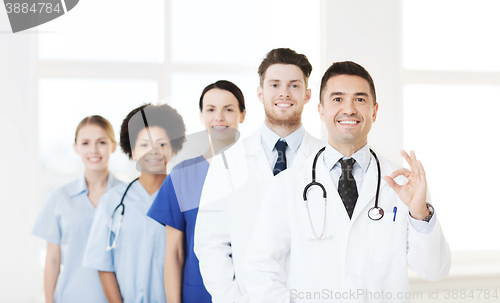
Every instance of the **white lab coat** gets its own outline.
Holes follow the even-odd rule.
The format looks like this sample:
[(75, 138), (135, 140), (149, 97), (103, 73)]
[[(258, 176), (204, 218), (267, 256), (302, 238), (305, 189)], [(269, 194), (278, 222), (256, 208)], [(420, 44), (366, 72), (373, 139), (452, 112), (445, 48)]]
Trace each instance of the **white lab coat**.
[[(252, 234), (254, 225), (260, 209), (263, 194), (273, 177), (272, 171), (261, 143), (260, 130), (254, 134), (238, 142), (224, 153), (228, 169), (227, 171), (222, 155), (218, 155), (213, 159), (208, 172), (201, 197), (200, 206), (195, 228), (194, 250), (200, 262), (200, 269), (206, 289), (211, 295), (214, 303), (225, 302), (243, 302), (247, 299), (242, 268), (248, 241)], [(314, 153), (326, 143), (313, 137), (306, 132), (291, 167), (300, 166), (308, 156)]]
[[(411, 225), (407, 207), (382, 178), (381, 183), (379, 203), (386, 213), (380, 221), (373, 221), (367, 217), (368, 210), (374, 206), (377, 180), (377, 166), (373, 156), (359, 195), (351, 221), (347, 213), (323, 159), (323, 152), (317, 162), (317, 180), (324, 185), (327, 192), (326, 234), (330, 239), (312, 241), (313, 235), (303, 199), (303, 189), (312, 180), (311, 171), (314, 155), (307, 159), (302, 167), (283, 172), (274, 179), (265, 196), (262, 209), (250, 242), (245, 263), (245, 282), (252, 302), (384, 302), (410, 302), (405, 297), (409, 291), (407, 266), (411, 267), (423, 280), (440, 280), (448, 274), (451, 262), (450, 251), (435, 213), (430, 223), (415, 220)], [(316, 185), (309, 191), (308, 198), (312, 221), (317, 235), (321, 234), (324, 220), (324, 202), (321, 189)], [(398, 168), (379, 155), (382, 176), (388, 175)], [(394, 206), (397, 206), (396, 219), (393, 213)], [(286, 266), (281, 262), (287, 259)]]

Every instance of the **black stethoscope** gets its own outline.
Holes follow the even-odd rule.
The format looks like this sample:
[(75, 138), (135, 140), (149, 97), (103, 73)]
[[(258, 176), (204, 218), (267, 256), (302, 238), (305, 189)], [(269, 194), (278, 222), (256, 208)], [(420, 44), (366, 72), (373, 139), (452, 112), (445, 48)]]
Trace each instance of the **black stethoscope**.
[[(115, 248), (116, 248), (116, 242), (121, 228), (121, 224), (123, 219), (125, 210), (125, 206), (123, 202), (129, 189), (133, 183), (139, 179), (140, 178), (137, 178), (130, 182), (125, 191), (118, 206), (115, 208), (112, 214), (110, 223), (109, 227), (107, 245), (106, 250), (109, 251)], [(110, 246), (111, 238), (111, 231), (113, 224), (115, 212), (116, 213), (120, 207), (122, 207), (121, 214), (119, 221), (118, 226), (113, 243)]]
[[(118, 238), (119, 233), (121, 229), (121, 226), (124, 215), (125, 210), (125, 206), (123, 202), (129, 189), (135, 181), (136, 181), (140, 178), (137, 178), (130, 182), (125, 191), (118, 206), (115, 208), (112, 214), (109, 227), (107, 245), (105, 250), (109, 251), (116, 248), (116, 242)], [(117, 231), (115, 235), (115, 238), (112, 244), (110, 246), (111, 238), (111, 231), (113, 224), (115, 214), (121, 206), (122, 207), (121, 214), (118, 225)], [(154, 148), (153, 140), (150, 132), (148, 128), (149, 127), (144, 110), (145, 109), (139, 109), (146, 129), (151, 146)]]
[[(312, 167), (312, 181), (305, 186), (303, 193), (303, 199), (306, 207), (311, 228), (315, 238), (318, 240), (329, 238), (331, 238), (331, 236), (324, 237), (326, 222), (327, 193), (325, 187), (321, 183), (316, 181), (316, 164), (319, 157), (326, 147), (322, 147), (317, 153), (314, 159)], [(324, 201), (324, 216), (323, 229), (321, 235), (317, 236), (313, 226), (308, 205), (307, 193), (310, 188), (316, 185), (322, 189)], [(377, 163), (378, 175), (377, 189), (376, 194), (375, 203), (374, 207), (370, 208), (368, 212), (368, 216), (371, 220), (376, 221), (380, 220), (384, 216), (384, 212), (382, 208), (378, 206), (378, 201), (380, 188), (381, 178), (381, 172), (379, 160), (374, 151), (370, 149), (371, 154), (373, 155)]]

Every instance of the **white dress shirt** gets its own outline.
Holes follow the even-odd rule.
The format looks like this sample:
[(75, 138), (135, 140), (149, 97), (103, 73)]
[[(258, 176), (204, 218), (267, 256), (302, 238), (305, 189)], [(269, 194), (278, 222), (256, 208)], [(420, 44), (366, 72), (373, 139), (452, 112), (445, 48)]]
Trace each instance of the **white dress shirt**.
[(337, 160), (343, 159), (354, 158), (355, 162), (353, 168), (352, 173), (355, 180), (358, 193), (361, 191), (362, 186), (365, 176), (370, 164), (371, 154), (367, 143), (362, 148), (357, 151), (350, 157), (345, 157), (338, 151), (329, 144), (327, 144), (325, 152), (324, 161), (326, 167), (330, 168), (330, 175), (336, 188), (338, 189), (338, 185), (339, 179), (342, 173), (341, 165)]
[[(372, 156), (368, 144), (365, 144), (362, 148), (357, 151), (350, 157), (346, 157), (329, 144), (327, 144), (325, 152), (324, 161), (326, 167), (330, 168), (330, 175), (336, 188), (338, 189), (338, 182), (342, 173), (341, 164), (337, 161), (340, 159), (354, 158), (356, 161), (353, 167), (352, 173), (355, 180), (358, 193), (360, 193), (362, 188), (363, 182), (366, 176), (366, 173), (369, 167)], [(437, 220), (433, 220), (434, 215), (429, 222), (415, 219), (408, 214), (410, 224), (421, 233), (429, 234), (433, 230)], [(426, 196), (426, 202), (431, 204), (431, 200), (428, 190)], [(385, 210), (386, 215), (390, 215), (390, 210)], [(404, 177), (401, 176), (396, 179), (402, 180)], [(383, 176), (380, 176), (382, 183), (383, 181)]]
[(279, 140), (285, 141), (287, 145), (285, 152), (287, 163), (287, 168), (292, 166), (293, 161), (298, 150), (302, 142), (305, 133), (305, 129), (302, 125), (296, 130), (285, 138), (282, 138), (268, 127), (265, 123), (261, 129), (261, 139), (262, 145), (266, 154), (271, 169), (273, 169), (278, 157), (278, 153), (275, 147), (276, 142)]

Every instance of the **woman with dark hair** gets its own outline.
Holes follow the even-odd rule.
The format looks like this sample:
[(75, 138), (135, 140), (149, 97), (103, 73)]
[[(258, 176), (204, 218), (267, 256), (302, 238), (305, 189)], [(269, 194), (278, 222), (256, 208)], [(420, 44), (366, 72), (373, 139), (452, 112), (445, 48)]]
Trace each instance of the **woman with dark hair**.
[[(96, 270), (86, 268), (82, 266), (83, 253), (100, 197), (114, 187), (123, 183), (112, 176), (108, 169), (109, 156), (116, 150), (116, 142), (113, 128), (109, 121), (97, 115), (84, 118), (76, 128), (75, 135), (74, 150), (81, 157), (84, 167), (84, 172), (79, 179), (51, 192), (49, 197), (37, 219), (34, 229), (33, 234), (47, 241), (47, 251), (44, 276), (45, 302), (90, 302), (103, 303), (107, 302)], [(60, 270), (62, 264), (64, 269)]]
[(130, 158), (137, 162), (137, 167), (141, 172), (141, 176), (130, 183), (115, 188), (102, 197), (93, 222), (83, 261), (84, 266), (98, 270), (104, 292), (109, 302), (147, 302), (166, 303), (163, 276), (164, 260), (166, 241), (165, 229), (160, 226), (146, 214), (166, 176), (166, 167), (168, 160), (181, 149), (185, 139), (185, 126), (182, 118), (174, 109), (167, 105), (152, 105), (148, 104), (139, 107), (130, 112), (122, 123), (120, 135), (120, 147)]
[(147, 215), (166, 226), (167, 246), (165, 254), (165, 291), (168, 303), (207, 303), (211, 302), (211, 296), (204, 287), (197, 258), (193, 250), (195, 225), (201, 193), (211, 158), (217, 153), (235, 142), (237, 126), (244, 121), (246, 112), (243, 94), (237, 86), (229, 81), (221, 80), (207, 86), (202, 92), (199, 103), (200, 117), (210, 137), (211, 147), (202, 155), (182, 162), (176, 166), (165, 180)]

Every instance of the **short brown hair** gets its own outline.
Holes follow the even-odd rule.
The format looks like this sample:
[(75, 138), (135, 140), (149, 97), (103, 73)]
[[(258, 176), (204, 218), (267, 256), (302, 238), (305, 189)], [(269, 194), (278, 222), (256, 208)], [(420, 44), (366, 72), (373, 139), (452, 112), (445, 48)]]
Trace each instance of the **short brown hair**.
[(258, 69), (258, 73), (260, 78), (260, 85), (262, 87), (265, 76), (266, 71), (271, 65), (278, 64), (289, 64), (294, 65), (300, 68), (303, 72), (306, 84), (307, 86), (308, 79), (310, 75), (312, 70), (312, 66), (305, 55), (299, 54), (293, 50), (286, 48), (278, 48), (270, 51), (261, 63)]
[(329, 79), (335, 76), (340, 75), (351, 75), (358, 76), (368, 81), (372, 95), (373, 95), (374, 104), (376, 104), (376, 96), (374, 83), (372, 78), (368, 71), (363, 67), (355, 62), (349, 61), (345, 61), (343, 62), (336, 62), (331, 65), (327, 70), (323, 76), (321, 81), (320, 92), (320, 103), (323, 103), (323, 92)]
[(116, 142), (115, 137), (114, 130), (110, 122), (106, 119), (99, 115), (92, 115), (94, 116), (89, 116), (84, 118), (78, 125), (75, 132), (75, 142), (76, 144), (78, 133), (81, 128), (87, 125), (95, 125), (101, 127), (107, 134), (113, 143)]

